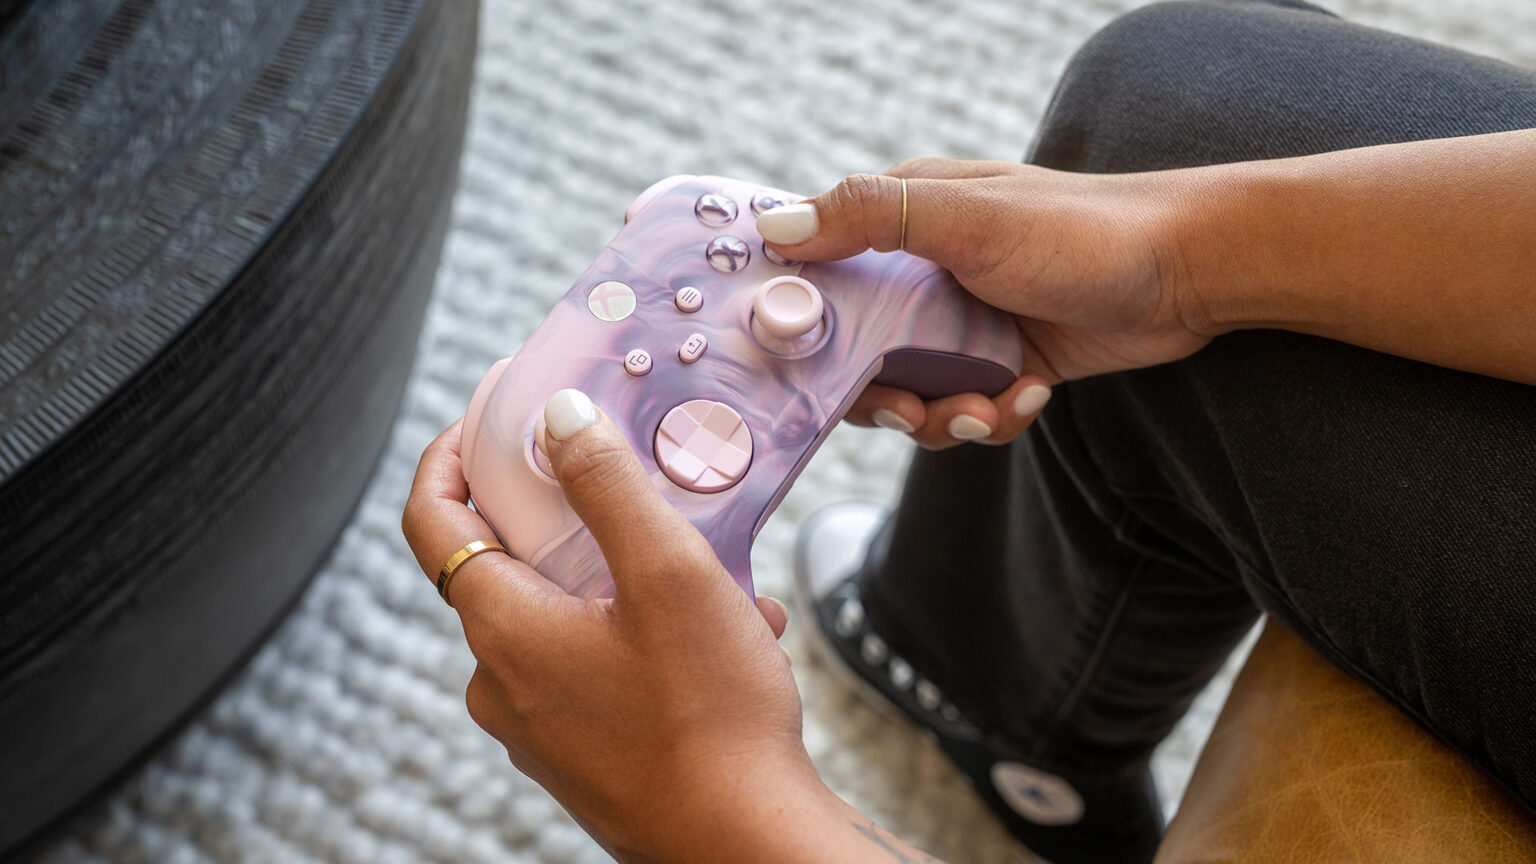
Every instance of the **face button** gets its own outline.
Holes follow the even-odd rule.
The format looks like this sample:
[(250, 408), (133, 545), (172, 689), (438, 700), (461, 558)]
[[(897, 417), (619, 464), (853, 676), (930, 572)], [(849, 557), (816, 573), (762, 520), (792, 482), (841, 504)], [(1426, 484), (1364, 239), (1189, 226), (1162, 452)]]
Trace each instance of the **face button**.
[(696, 201), (694, 212), (699, 221), (706, 226), (714, 228), (719, 228), (731, 224), (738, 216), (738, 207), (735, 201), (728, 196), (717, 194), (704, 194)]
[(685, 364), (691, 364), (697, 361), (704, 353), (707, 347), (707, 339), (703, 334), (695, 333), (689, 336), (679, 349), (679, 360)]
[(762, 246), (762, 250), (765, 258), (776, 265), (786, 267), (795, 265), (796, 262), (783, 256), (774, 250), (765, 242)]
[(687, 402), (672, 409), (662, 420), (655, 437), (655, 456), (662, 470), (673, 482), (690, 491), (708, 493), (724, 491), (739, 482), (750, 464), (752, 453), (752, 441), (749, 429), (737, 411), (722, 403), (701, 399)]
[(785, 199), (774, 194), (766, 192), (755, 195), (751, 202), (751, 208), (755, 214), (759, 215), (768, 210), (783, 206), (789, 202)]
[(750, 249), (747, 243), (739, 238), (727, 234), (712, 239), (706, 249), (706, 256), (712, 268), (721, 273), (733, 273), (745, 268), (750, 261)]
[(589, 294), (588, 299), (589, 309), (595, 317), (607, 322), (614, 322), (622, 320), (632, 314), (636, 307), (636, 300), (633, 290), (625, 283), (618, 281), (605, 281), (594, 287)]
[(678, 309), (686, 314), (696, 312), (703, 306), (703, 294), (698, 288), (691, 286), (686, 286), (677, 291), (675, 297), (675, 303)]
[(751, 327), (754, 338), (771, 353), (792, 354), (811, 348), (820, 339), (825, 327), (823, 319), (824, 302), (818, 289), (808, 281), (798, 277), (784, 276), (766, 281), (754, 297)]
[(648, 352), (642, 349), (633, 349), (627, 353), (624, 359), (624, 368), (631, 376), (638, 377), (646, 375), (652, 369), (652, 359)]

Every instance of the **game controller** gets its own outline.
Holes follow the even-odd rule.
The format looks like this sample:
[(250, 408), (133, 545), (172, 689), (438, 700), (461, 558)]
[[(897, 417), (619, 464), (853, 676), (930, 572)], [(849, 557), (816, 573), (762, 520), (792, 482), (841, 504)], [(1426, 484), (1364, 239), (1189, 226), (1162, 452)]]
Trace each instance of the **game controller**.
[(562, 387), (583, 390), (623, 430), (661, 494), (701, 531), (738, 584), (751, 594), (751, 542), (821, 443), (869, 382), (910, 390), (926, 400), (968, 391), (996, 396), (1020, 376), (1023, 346), (1011, 316), (977, 301), (936, 264), (902, 253), (866, 253), (838, 262), (804, 263), (787, 260), (765, 245), (754, 227), (757, 214), (800, 198), (760, 185), (718, 177), (681, 175), (654, 184), (627, 208), (625, 225), (513, 358), (497, 361), (477, 388), (465, 417), (460, 456), (474, 505), (510, 552), (576, 597), (612, 596), (613, 585), (599, 547), (566, 503), (538, 442), (545, 401)]

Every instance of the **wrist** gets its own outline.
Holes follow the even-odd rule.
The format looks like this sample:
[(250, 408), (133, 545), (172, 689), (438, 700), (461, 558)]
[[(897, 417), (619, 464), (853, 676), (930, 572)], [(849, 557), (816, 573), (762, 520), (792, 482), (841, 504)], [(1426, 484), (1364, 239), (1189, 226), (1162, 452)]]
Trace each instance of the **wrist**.
[(655, 798), (647, 807), (628, 813), (625, 828), (609, 835), (613, 856), (626, 864), (686, 864), (730, 860), (736, 864), (809, 859), (808, 855), (795, 853), (816, 836), (808, 822), (834, 812), (830, 802), (846, 807), (825, 785), (802, 750), (766, 759), (719, 758), (677, 773), (668, 794)]
[(1298, 275), (1314, 270), (1327, 253), (1318, 243), (1335, 243), (1337, 238), (1321, 237), (1303, 228), (1312, 220), (1296, 188), (1304, 179), (1294, 160), (1273, 160), (1208, 166), (1167, 172), (1175, 190), (1168, 230), (1180, 312), (1193, 331), (1212, 337), (1235, 330), (1258, 328), (1307, 329), (1309, 317), (1317, 314), (1316, 304), (1303, 292), (1308, 283)]
[(701, 785), (690, 806), (679, 808), (654, 824), (648, 836), (655, 841), (641, 847), (609, 846), (611, 852), (625, 864), (702, 864), (729, 861), (733, 864), (777, 864), (790, 860), (801, 864), (904, 861), (943, 864), (881, 828), (825, 785), (801, 749), (795, 758), (781, 760), (756, 771), (736, 765), (732, 773), (714, 772), (715, 783)]
[(1255, 203), (1265, 194), (1258, 189), (1246, 165), (1220, 165), (1164, 172), (1171, 190), (1165, 233), (1165, 263), (1161, 272), (1168, 281), (1181, 320), (1194, 332), (1210, 338), (1239, 329), (1263, 326), (1275, 316), (1261, 307), (1263, 296), (1255, 290), (1263, 267), (1256, 254), (1257, 247), (1267, 239), (1268, 230), (1259, 224), (1261, 215)]
[(1226, 194), (1212, 178), (1200, 169), (1157, 172), (1158, 194), (1164, 205), (1157, 211), (1156, 248), (1157, 271), (1160, 291), (1168, 299), (1179, 321), (1191, 332), (1208, 337), (1213, 337), (1237, 328), (1231, 280), (1216, 270), (1224, 256), (1217, 250), (1224, 239), (1219, 212), (1225, 204), (1219, 200)]

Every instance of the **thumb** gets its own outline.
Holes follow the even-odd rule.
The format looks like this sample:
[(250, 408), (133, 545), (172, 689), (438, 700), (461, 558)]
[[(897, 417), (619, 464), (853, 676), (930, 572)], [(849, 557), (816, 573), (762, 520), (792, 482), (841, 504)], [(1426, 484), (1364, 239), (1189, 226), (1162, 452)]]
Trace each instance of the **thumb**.
[(551, 396), (544, 408), (543, 434), (536, 446), (543, 450), (571, 508), (590, 531), (602, 551), (620, 596), (675, 591), (679, 583), (715, 577), (735, 587), (706, 540), (656, 489), (622, 431), (579, 390), (563, 389)]
[[(821, 261), (847, 258), (871, 249), (881, 252), (903, 250), (954, 270), (953, 255), (966, 249), (982, 224), (987, 210), (981, 194), (985, 187), (967, 179), (900, 178), (888, 175), (858, 174), (848, 177), (829, 190), (812, 198), (766, 211), (757, 217), (757, 231), (778, 251), (794, 260)], [(903, 201), (905, 196), (905, 246), (903, 242)]]

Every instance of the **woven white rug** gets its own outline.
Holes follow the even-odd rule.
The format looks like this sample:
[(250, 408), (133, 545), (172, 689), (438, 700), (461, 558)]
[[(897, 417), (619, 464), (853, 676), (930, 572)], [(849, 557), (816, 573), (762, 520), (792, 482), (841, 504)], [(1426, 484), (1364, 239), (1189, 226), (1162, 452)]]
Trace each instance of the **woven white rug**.
[[(1071, 51), (1133, 0), (939, 0), (899, 3), (882, 0), (714, 0), (641, 4), (581, 0), (484, 0), (477, 85), (455, 216), (412, 383), (380, 469), (334, 554), (296, 612), (232, 687), (172, 744), (41, 857), (50, 862), (598, 862), (607, 857), (468, 720), (462, 694), (473, 667), (455, 619), (417, 569), (399, 533), (399, 514), (420, 449), (461, 412), (482, 372), (497, 358), (511, 354), (619, 226), (629, 200), (654, 180), (673, 173), (734, 174), (811, 194), (851, 172), (879, 170), (915, 154), (1017, 160)], [(805, 700), (807, 746), (832, 786), (879, 821), (938, 856), (958, 862), (1012, 861), (1022, 856), (956, 774), (917, 735), (860, 706), (824, 676), (794, 624), (786, 638)], [(821, 503), (852, 496), (892, 498), (908, 452), (897, 435), (842, 428), (833, 435), (758, 539), (753, 562), (760, 590), (787, 598), (787, 552), (797, 524)], [(1348, 0), (1333, 7), (1363, 21), (1536, 66), (1536, 5), (1524, 0)], [(1230, 669), (1161, 749), (1155, 766), (1170, 804), (1176, 801), (1225, 692)]]

